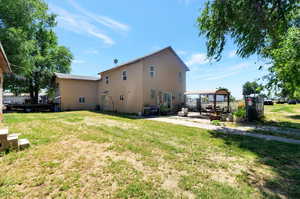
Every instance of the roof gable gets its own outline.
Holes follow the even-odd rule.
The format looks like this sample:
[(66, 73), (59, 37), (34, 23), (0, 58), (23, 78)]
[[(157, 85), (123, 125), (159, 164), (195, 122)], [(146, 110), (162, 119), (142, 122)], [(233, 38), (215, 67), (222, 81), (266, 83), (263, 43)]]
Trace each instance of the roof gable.
[(143, 60), (150, 57), (157, 55), (169, 50), (170, 51), (173, 53), (178, 60), (179, 61), (183, 64), (187, 72), (188, 70), (189, 72), (189, 68), (186, 65), (177, 54), (173, 49), (173, 48), (169, 46), (169, 47), (164, 48), (160, 50), (144, 56), (130, 61), (117, 66), (107, 70), (103, 71), (98, 74), (100, 74), (111, 71), (116, 70), (125, 66), (130, 65)]

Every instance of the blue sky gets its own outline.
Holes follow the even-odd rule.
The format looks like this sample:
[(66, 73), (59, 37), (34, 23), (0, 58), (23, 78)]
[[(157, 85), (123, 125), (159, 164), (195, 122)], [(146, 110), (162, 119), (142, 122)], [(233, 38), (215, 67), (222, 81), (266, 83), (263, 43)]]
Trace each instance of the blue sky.
[(236, 47), (229, 38), (221, 61), (212, 63), (209, 63), (206, 58), (206, 54), (205, 37), (199, 36), (199, 32), (196, 25), (196, 20), (205, 1), (201, 0), (113, 0), (106, 1), (94, 0), (45, 0), (49, 5), (50, 10), (58, 15), (57, 19), (58, 25), (56, 29), (59, 39), (59, 43), (68, 47), (72, 52), (74, 56), (74, 60), (72, 64), (72, 73), (82, 75), (90, 75), (94, 76), (101, 71), (105, 70), (112, 67), (114, 58), (119, 59), (119, 63), (125, 62), (168, 46), (172, 46), (185, 63), (190, 67), (191, 71), (187, 75), (187, 90), (203, 90), (214, 89), (220, 86), (228, 88), (236, 98), (241, 98), (242, 86), (246, 81), (252, 81), (262, 76), (264, 72), (258, 70), (260, 60), (255, 56), (245, 59), (241, 59), (235, 55)]

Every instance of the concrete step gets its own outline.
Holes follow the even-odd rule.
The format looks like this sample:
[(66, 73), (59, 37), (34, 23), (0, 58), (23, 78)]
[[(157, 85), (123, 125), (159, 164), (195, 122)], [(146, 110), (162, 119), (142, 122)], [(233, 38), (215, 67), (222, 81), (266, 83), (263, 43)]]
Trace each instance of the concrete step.
[(8, 149), (9, 147), (8, 141), (7, 140), (8, 132), (8, 128), (0, 128), (0, 152), (2, 152)]
[(20, 134), (8, 134), (7, 139), (8, 141), (18, 139), (18, 138)]
[(1, 128), (0, 131), (0, 140), (6, 140), (8, 135), (8, 128)]
[(18, 142), (19, 149), (22, 150), (29, 147), (30, 145), (30, 141), (29, 143), (28, 139), (19, 139)]
[(7, 136), (7, 140), (10, 148), (13, 149), (18, 149), (18, 138), (20, 134), (10, 134)]

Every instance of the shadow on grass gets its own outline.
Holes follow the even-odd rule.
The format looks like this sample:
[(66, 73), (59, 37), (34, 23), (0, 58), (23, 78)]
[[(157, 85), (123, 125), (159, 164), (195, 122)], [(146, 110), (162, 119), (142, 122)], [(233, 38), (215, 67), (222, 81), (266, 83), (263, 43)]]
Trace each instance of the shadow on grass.
[(291, 115), (286, 117), (297, 120), (300, 120), (300, 115)]
[(278, 142), (274, 141), (269, 141), (261, 139), (244, 136), (224, 134), (212, 131), (211, 133), (214, 138), (223, 139), (226, 145), (241, 148), (242, 150), (249, 151), (255, 153), (259, 157), (258, 162), (271, 167), (273, 171), (277, 174), (275, 178), (271, 179), (260, 179), (259, 172), (254, 169), (250, 169), (243, 175), (245, 179), (244, 180), (251, 185), (258, 187), (263, 194), (265, 198), (300, 198), (300, 145), (288, 144)]
[(98, 113), (104, 114), (106, 115), (119, 117), (127, 119), (142, 119), (153, 118), (162, 117), (162, 115), (157, 115), (143, 116), (139, 116), (135, 114), (125, 113), (118, 112), (106, 111), (91, 111), (89, 112)]
[[(295, 128), (300, 129), (300, 121), (299, 123), (295, 122), (285, 121), (264, 121), (262, 124), (266, 125), (275, 126), (287, 128)], [(291, 118), (294, 116), (287, 116)], [(300, 119), (300, 116), (298, 116), (299, 118), (297, 119)], [(293, 119), (295, 119), (294, 117)]]

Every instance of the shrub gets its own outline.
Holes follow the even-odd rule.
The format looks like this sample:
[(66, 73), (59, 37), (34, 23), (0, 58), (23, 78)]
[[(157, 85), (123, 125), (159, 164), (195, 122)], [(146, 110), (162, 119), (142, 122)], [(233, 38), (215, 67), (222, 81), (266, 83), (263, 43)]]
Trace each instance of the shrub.
[(170, 112), (171, 111), (169, 107), (168, 109), (168, 107), (164, 105), (160, 105), (160, 113), (162, 114), (166, 114)]
[(238, 108), (238, 110), (233, 113), (233, 115), (239, 118), (245, 118), (246, 116), (246, 112), (245, 108)]
[(220, 120), (213, 120), (212, 119), (211, 124), (217, 126), (221, 126), (221, 124)]

